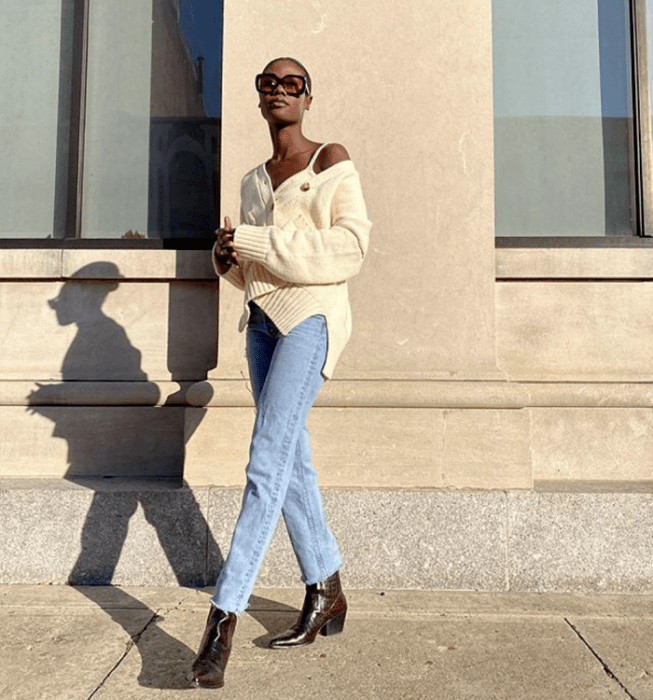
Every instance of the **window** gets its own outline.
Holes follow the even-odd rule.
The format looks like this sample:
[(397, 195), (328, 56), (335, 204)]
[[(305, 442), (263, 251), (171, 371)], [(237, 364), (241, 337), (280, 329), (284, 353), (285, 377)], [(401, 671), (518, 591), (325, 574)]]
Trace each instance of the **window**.
[(647, 207), (651, 205), (650, 178), (650, 112), (648, 92), (648, 66), (641, 63), (646, 56), (646, 0), (546, 0), (493, 0), (495, 147), (495, 199), (497, 236), (505, 238), (574, 237), (620, 240), (653, 234), (652, 227), (647, 225)]
[(4, 91), (0, 97), (0, 126), (5, 137), (0, 148), (3, 167), (0, 172), (0, 238), (22, 239), (211, 238), (217, 222), (222, 17), (221, 3), (202, 0), (3, 0), (1, 7), (0, 74)]

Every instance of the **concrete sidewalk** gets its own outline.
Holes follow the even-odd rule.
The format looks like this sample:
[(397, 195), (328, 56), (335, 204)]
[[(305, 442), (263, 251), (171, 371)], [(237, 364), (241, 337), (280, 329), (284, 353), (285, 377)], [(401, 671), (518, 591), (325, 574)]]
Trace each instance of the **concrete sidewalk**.
[(238, 627), (223, 690), (191, 689), (186, 677), (208, 613), (208, 591), (177, 588), (82, 588), (16, 585), (0, 587), (0, 699), (5, 700), (110, 700), (194, 698), (307, 700), (327, 697), (331, 700), (383, 699), (484, 700), (550, 700), (653, 699), (653, 597), (550, 594), (501, 594), (406, 591), (347, 591), (350, 608), (344, 633), (296, 650), (274, 651), (265, 648), (265, 640), (294, 621), (302, 601), (303, 590), (257, 589)]

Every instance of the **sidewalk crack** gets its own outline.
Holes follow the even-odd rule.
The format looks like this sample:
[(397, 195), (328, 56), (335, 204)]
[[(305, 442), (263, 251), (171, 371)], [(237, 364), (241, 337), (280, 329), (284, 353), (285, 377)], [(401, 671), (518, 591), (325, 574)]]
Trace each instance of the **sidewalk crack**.
[(159, 617), (159, 613), (155, 611), (152, 616), (140, 631), (130, 637), (129, 641), (125, 644), (125, 650), (118, 660), (101, 681), (91, 692), (87, 697), (86, 700), (91, 700), (102, 688), (113, 674), (120, 666), (130, 653), (133, 647), (137, 645), (143, 635), (153, 622), (154, 623)]
[(638, 700), (619, 679), (609, 667), (605, 661), (601, 657), (592, 647), (580, 632), (569, 619), (565, 618), (563, 619), (569, 626), (580, 640), (601, 665), (606, 675), (618, 685), (631, 700)]
[(175, 611), (179, 610), (184, 603), (190, 598), (192, 594), (188, 594), (188, 595), (183, 596), (181, 600), (177, 603), (175, 607), (166, 611), (166, 614), (174, 610)]

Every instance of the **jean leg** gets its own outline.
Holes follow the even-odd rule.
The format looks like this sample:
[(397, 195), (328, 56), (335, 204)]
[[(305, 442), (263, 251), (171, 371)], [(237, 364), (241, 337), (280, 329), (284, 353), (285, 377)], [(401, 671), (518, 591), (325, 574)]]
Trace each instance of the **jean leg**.
[(310, 442), (308, 430), (305, 425), (298, 439), (292, 474), (283, 507), (282, 512), (289, 535), (305, 584), (310, 585), (322, 581), (340, 569), (342, 565), (342, 559), (335, 539), (327, 524), (316, 472), (312, 465)]
[(259, 317), (251, 317), (251, 322), (247, 329), (246, 346), (249, 373), (253, 396), (258, 408), (259, 398), (263, 389), (278, 339), (276, 333), (272, 334), (271, 330), (277, 331), (272, 324), (263, 316), (262, 312), (258, 311)]
[[(334, 537), (327, 524), (316, 472), (312, 465), (309, 431), (305, 425), (298, 439), (294, 465), (282, 512), (288, 532), (304, 581), (308, 585), (324, 580), (342, 566), (342, 560)], [(247, 337), (247, 351), (250, 378), (254, 399), (257, 404), (266, 378), (277, 339), (265, 332), (265, 321), (258, 310), (258, 316), (253, 316)]]
[(247, 481), (240, 514), (235, 529), (228, 557), (220, 573), (212, 601), (215, 606), (230, 612), (239, 612), (244, 610), (278, 520), (292, 474), (298, 438), (304, 427), (308, 413), (323, 382), (321, 371), (326, 355), (326, 325), (323, 316), (314, 316), (301, 323), (286, 336), (278, 338), (259, 400), (247, 471)]

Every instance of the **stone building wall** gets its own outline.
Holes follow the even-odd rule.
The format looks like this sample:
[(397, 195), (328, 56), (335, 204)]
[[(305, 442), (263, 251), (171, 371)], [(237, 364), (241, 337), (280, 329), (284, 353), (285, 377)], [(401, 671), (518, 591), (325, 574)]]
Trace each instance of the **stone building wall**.
[[(332, 380), (326, 385), (311, 416), (315, 459), (326, 493), (327, 509), (344, 549), (348, 585), (497, 590), (651, 591), (651, 468), (653, 448), (650, 342), (651, 251), (644, 249), (494, 249), (492, 29), (490, 0), (419, 2), (405, 6), (335, 1), (328, 3), (225, 1), (221, 184), (221, 213), (237, 220), (239, 175), (270, 155), (268, 133), (256, 106), (253, 77), (273, 56), (295, 55), (308, 66), (314, 81), (314, 99), (305, 124), (309, 138), (345, 143), (360, 173), (373, 226), (369, 257), (351, 287), (355, 332)], [(120, 544), (126, 546), (119, 567), (99, 564), (122, 582), (211, 581), (235, 518), (253, 415), (238, 322), (242, 296), (214, 278), (206, 250), (0, 250), (0, 321), (5, 329), (0, 365), (0, 433), (5, 453), (0, 465), (0, 495), (15, 524), (62, 500), (62, 523), (74, 523), (59, 554), (47, 557), (32, 571), (22, 553), (32, 545), (47, 551), (48, 535), (25, 532), (8, 544), (2, 580), (65, 579), (79, 562), (79, 531), (89, 533), (91, 500), (104, 493), (109, 514), (137, 493), (138, 510)], [(263, 566), (262, 584), (286, 585), (295, 568), (283, 533)], [(113, 344), (99, 376), (83, 364), (85, 352), (103, 332)], [(187, 530), (197, 556), (181, 564), (183, 543), (170, 544), (170, 523)], [(170, 518), (166, 527), (155, 514), (156, 493), (164, 493)], [(165, 547), (149, 546), (153, 567), (142, 569), (144, 543), (157, 540)], [(64, 323), (59, 308), (69, 302), (73, 318)], [(102, 527), (91, 532), (102, 541)]]

